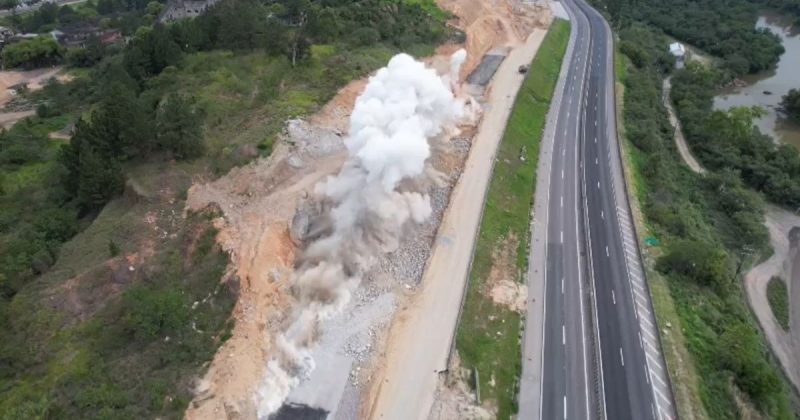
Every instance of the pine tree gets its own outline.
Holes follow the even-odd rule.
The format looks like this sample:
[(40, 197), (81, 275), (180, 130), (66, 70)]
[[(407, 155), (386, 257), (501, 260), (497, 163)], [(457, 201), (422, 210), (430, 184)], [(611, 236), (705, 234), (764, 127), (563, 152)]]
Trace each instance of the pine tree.
[(151, 117), (139, 101), (135, 93), (121, 83), (112, 82), (105, 91), (104, 96), (98, 109), (92, 114), (91, 123), (91, 129), (94, 138), (99, 141), (94, 143), (97, 148), (121, 161), (147, 156), (153, 149), (153, 134), (150, 122)]
[(203, 113), (198, 108), (193, 98), (174, 93), (166, 97), (159, 106), (156, 119), (157, 142), (160, 148), (170, 152), (178, 159), (188, 159), (200, 156), (203, 151), (202, 125)]
[(79, 205), (86, 210), (95, 210), (100, 208), (112, 198), (122, 193), (124, 186), (124, 177), (119, 162), (112, 157), (103, 155), (95, 150), (87, 141), (81, 144), (79, 159), (78, 192), (77, 197)]

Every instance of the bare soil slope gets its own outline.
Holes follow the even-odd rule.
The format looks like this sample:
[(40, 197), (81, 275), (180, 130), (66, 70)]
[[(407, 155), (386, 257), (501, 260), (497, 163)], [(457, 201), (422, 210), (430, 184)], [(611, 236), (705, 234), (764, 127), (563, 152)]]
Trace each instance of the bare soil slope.
[[(346, 134), (349, 116), (356, 98), (366, 84), (366, 79), (349, 83), (317, 114), (305, 121), (290, 121), (285, 134), (270, 157), (233, 170), (218, 180), (208, 183), (198, 180), (188, 192), (186, 211), (197, 211), (209, 206), (218, 206), (224, 215), (214, 222), (220, 230), (217, 240), (230, 254), (232, 263), (229, 270), (240, 279), (240, 296), (234, 311), (235, 325), (231, 337), (218, 351), (205, 377), (197, 380), (195, 398), (187, 410), (186, 417), (199, 419), (256, 418), (254, 395), (262, 379), (273, 345), (271, 341), (292, 304), (288, 289), (296, 248), (289, 235), (290, 222), (297, 208), (312, 192), (317, 182), (338, 171), (345, 158), (342, 136)], [(467, 36), (468, 61), (462, 69), (462, 78), (475, 67), (484, 53), (492, 48), (518, 46), (534, 28), (548, 25), (551, 19), (550, 10), (539, 6), (523, 6), (508, 0), (442, 0), (439, 5), (459, 17), (450, 23), (464, 30)], [(435, 152), (436, 168), (450, 176), (448, 182), (451, 186), (459, 177), (467, 154), (457, 145)], [(443, 45), (428, 62), (439, 70), (446, 70), (448, 56), (461, 45)], [(433, 241), (432, 235), (421, 231), (420, 238), (407, 238), (427, 257)], [(393, 268), (420, 254), (399, 252), (391, 265), (382, 266), (386, 276), (394, 276)], [(476, 129), (465, 126), (459, 139), (468, 141)], [(450, 186), (443, 188), (441, 210), (449, 201)], [(408, 266), (424, 266), (424, 261), (409, 261)], [(380, 355), (384, 352), (379, 347), (370, 354)], [(361, 377), (369, 378), (370, 373), (361, 371)], [(438, 225), (438, 218), (431, 228), (434, 233)]]

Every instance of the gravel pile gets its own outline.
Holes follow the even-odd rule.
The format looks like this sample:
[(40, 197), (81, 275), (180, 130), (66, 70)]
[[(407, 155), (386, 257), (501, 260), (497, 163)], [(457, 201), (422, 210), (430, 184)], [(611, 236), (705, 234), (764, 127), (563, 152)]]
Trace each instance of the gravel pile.
[(285, 131), (286, 140), (295, 146), (300, 154), (307, 156), (312, 160), (327, 156), (344, 151), (345, 149), (342, 135), (334, 131), (312, 125), (301, 119), (293, 119), (286, 122)]
[[(350, 304), (341, 314), (325, 322), (320, 329), (322, 335), (315, 352), (328, 352), (342, 356), (353, 362), (335, 415), (336, 419), (358, 418), (361, 399), (361, 390), (370, 380), (370, 364), (391, 323), (397, 304), (397, 295), (415, 289), (419, 286), (441, 220), (471, 144), (469, 139), (458, 138), (451, 140), (447, 146), (447, 156), (437, 155), (430, 160), (436, 169), (444, 172), (445, 185), (433, 186), (429, 189), (432, 211), (431, 217), (421, 225), (410, 228), (395, 251), (380, 257), (364, 276), (360, 285), (354, 292)], [(287, 131), (299, 152), (307, 155), (320, 156), (344, 150), (342, 139), (331, 131), (316, 129), (301, 120), (292, 120), (287, 125)], [(305, 220), (302, 214), (297, 221), (298, 232), (302, 236)], [(319, 384), (327, 382), (312, 375), (311, 382)]]

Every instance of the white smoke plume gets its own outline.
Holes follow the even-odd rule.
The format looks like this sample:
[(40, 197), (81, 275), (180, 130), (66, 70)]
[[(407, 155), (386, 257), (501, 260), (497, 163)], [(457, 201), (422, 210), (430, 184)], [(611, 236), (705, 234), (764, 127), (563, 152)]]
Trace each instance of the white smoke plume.
[(398, 54), (371, 78), (364, 91), (357, 99), (350, 120), (349, 135), (345, 141), (349, 156), (340, 172), (315, 186), (321, 213), (314, 222), (314, 236), (299, 258), (292, 280), (292, 293), (296, 301), (287, 329), (276, 339), (277, 355), (268, 362), (266, 376), (256, 396), (259, 417), (264, 418), (278, 410), (291, 390), (315, 368), (310, 350), (317, 339), (320, 322), (340, 312), (348, 304), (352, 293), (377, 256), (394, 250), (398, 247), (401, 235), (409, 226), (424, 222), (431, 214), (430, 197), (418, 186), (420, 179), (436, 180), (438, 173), (425, 163), (431, 154), (430, 140), (455, 129), (455, 125), (466, 113), (464, 102), (454, 96), (460, 68), (466, 57), (463, 49), (452, 55), (449, 74), (441, 76), (407, 54)]

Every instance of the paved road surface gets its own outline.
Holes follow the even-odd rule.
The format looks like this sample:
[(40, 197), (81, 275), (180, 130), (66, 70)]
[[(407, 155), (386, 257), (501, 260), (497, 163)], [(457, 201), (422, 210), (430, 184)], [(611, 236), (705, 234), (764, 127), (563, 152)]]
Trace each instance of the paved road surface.
[(566, 0), (564, 4), (572, 19), (572, 36), (549, 118), (542, 150), (533, 226), (532, 266), (529, 275), (533, 297), (543, 296), (542, 300), (529, 302), (523, 351), (523, 372), (520, 391), (520, 419), (602, 418), (629, 419), (674, 418), (671, 395), (646, 285), (644, 281), (628, 207), (617, 142), (614, 109), (612, 42), (610, 29), (602, 17), (582, 0)]

